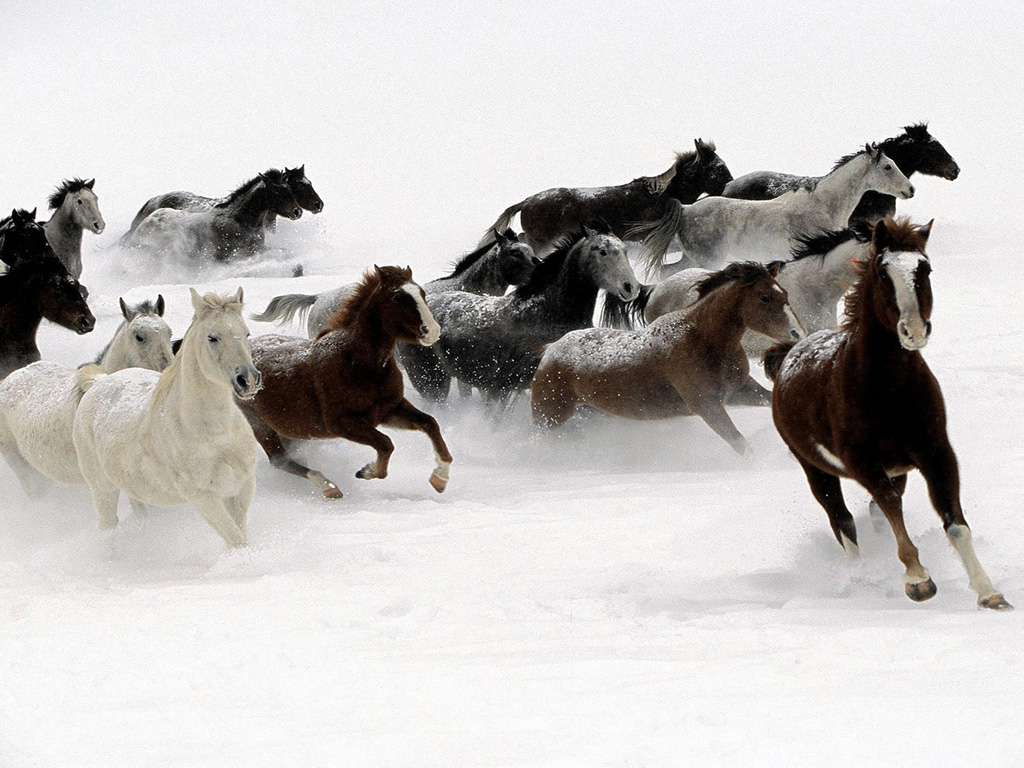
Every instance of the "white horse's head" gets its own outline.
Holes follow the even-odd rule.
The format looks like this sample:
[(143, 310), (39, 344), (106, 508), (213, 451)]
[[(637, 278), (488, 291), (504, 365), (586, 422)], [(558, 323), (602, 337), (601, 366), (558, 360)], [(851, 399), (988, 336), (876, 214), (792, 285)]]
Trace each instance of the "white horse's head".
[(915, 192), (914, 186), (890, 158), (879, 148), (873, 144), (868, 144), (865, 149), (867, 164), (865, 179), (868, 189), (887, 194), (903, 199), (912, 198)]
[(586, 227), (584, 241), (580, 244), (581, 252), (581, 263), (586, 264), (591, 276), (598, 287), (624, 301), (631, 301), (639, 295), (640, 284), (629, 262), (625, 243), (616, 236), (609, 234), (602, 234)]
[(95, 178), (84, 182), (72, 183), (65, 183), (66, 190), (60, 207), (78, 227), (96, 234), (102, 233), (105, 228), (105, 222), (98, 206), (98, 198), (93, 190)]
[[(111, 346), (111, 358), (118, 363), (119, 368), (134, 367), (143, 368), (159, 372), (165, 369), (171, 362), (173, 358), (171, 343), (171, 329), (163, 317), (165, 306), (163, 296), (159, 295), (155, 304), (148, 302), (132, 307), (120, 299), (120, 306), (125, 323)], [(110, 372), (115, 369), (106, 366)]]
[(240, 399), (251, 399), (261, 387), (262, 376), (253, 364), (248, 330), (242, 317), (243, 292), (241, 286), (233, 296), (223, 296), (210, 293), (201, 296), (194, 288), (189, 288), (195, 315), (179, 354), (185, 355), (191, 351), (198, 357), (199, 368), (207, 379), (228, 384)]

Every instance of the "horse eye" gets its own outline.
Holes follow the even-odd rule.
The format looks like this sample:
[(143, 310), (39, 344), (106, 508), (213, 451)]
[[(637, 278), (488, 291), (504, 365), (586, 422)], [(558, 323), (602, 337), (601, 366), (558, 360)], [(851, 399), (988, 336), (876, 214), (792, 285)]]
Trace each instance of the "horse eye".
[(893, 169), (891, 164), (887, 164), (884, 169), (888, 171)]
[(770, 304), (771, 300), (770, 296), (766, 295), (762, 295), (760, 298), (761, 303), (766, 304)]
[(932, 270), (932, 268), (929, 262), (923, 261), (919, 269), (921, 275), (926, 276), (930, 274)]
[(208, 341), (211, 343), (216, 343), (220, 340), (218, 336), (213, 334), (209, 334), (211, 335), (208, 335)]
[(76, 200), (77, 204), (79, 205), (83, 204), (83, 200), (80, 198)]
[(136, 341), (140, 343), (144, 343), (145, 339), (144, 338), (141, 334), (136, 334), (135, 337)]

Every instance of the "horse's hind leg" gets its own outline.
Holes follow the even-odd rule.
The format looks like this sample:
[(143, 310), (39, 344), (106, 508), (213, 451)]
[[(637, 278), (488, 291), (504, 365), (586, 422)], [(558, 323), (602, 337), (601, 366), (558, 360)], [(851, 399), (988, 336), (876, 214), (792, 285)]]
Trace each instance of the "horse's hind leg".
[(441, 433), (436, 419), (418, 409), (406, 400), (403, 399), (399, 406), (383, 424), (402, 429), (423, 431), (431, 441), (435, 454), (436, 466), (429, 479), (431, 485), (439, 494), (446, 489), (450, 476), (450, 466), (453, 460)]
[(918, 465), (926, 481), (932, 503), (942, 520), (947, 537), (968, 573), (970, 587), (977, 593), (979, 606), (1000, 610), (1013, 608), (996, 589), (977, 558), (973, 543), (973, 538), (962, 511), (959, 498), (959, 478), (957, 462), (951, 447), (946, 444), (935, 449), (933, 455), (924, 459), (918, 458)]
[(322, 495), (328, 498), (342, 498), (343, 494), (336, 484), (329, 480), (319, 472), (311, 469), (295, 461), (288, 455), (286, 446), (280, 435), (263, 422), (251, 417), (249, 419), (256, 439), (264, 450), (273, 466), (286, 472), (308, 479), (321, 491)]
[(27, 461), (18, 449), (12, 437), (5, 435), (0, 435), (0, 452), (17, 477), (26, 495), (33, 498), (40, 496), (49, 486), (49, 479)]
[(551, 428), (564, 424), (575, 411), (578, 401), (576, 394), (565, 372), (557, 365), (542, 365), (535, 374), (531, 384), (531, 405), (532, 419), (535, 425)]
[(846, 506), (841, 487), (840, 478), (822, 470), (798, 458), (807, 478), (812, 494), (828, 515), (830, 524), (837, 540), (852, 558), (859, 556), (856, 527), (854, 519)]
[(254, 494), (255, 488), (255, 476), (253, 475), (246, 482), (241, 492), (236, 496), (225, 499), (225, 504), (230, 515), (245, 536), (247, 529), (247, 512)]
[(206, 494), (194, 500), (196, 511), (219, 533), (229, 546), (234, 547), (244, 546), (246, 542), (245, 530), (239, 526), (233, 518), (222, 499)]
[(120, 491), (116, 486), (103, 480), (90, 479), (89, 484), (98, 517), (98, 527), (103, 530), (115, 528), (118, 522), (117, 508)]

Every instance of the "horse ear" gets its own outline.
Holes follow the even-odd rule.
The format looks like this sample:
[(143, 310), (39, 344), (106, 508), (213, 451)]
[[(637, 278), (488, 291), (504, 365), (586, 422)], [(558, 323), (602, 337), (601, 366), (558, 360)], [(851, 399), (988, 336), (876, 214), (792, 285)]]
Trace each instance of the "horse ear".
[(243, 290), (242, 286), (239, 286), (235, 294), (232, 299), (232, 302), (240, 304), (244, 303), (243, 302)]
[(162, 317), (164, 313), (165, 309), (165, 302), (164, 298), (162, 294), (158, 294), (156, 305), (156, 314)]
[(890, 235), (886, 224), (886, 220), (882, 219), (877, 222), (874, 229), (873, 237), (873, 241), (876, 253), (880, 253), (887, 248), (890, 241)]
[(928, 239), (934, 222), (934, 218), (926, 224), (917, 228), (917, 232), (922, 238), (926, 243)]
[(300, 175), (304, 176), (305, 175), (304, 170), (304, 164), (297, 169), (297, 170), (300, 174)]
[(769, 273), (773, 278), (777, 278), (780, 272), (784, 262), (776, 260), (776, 261), (769, 262), (766, 266), (766, 268)]
[(88, 180), (83, 186), (89, 189), (93, 189), (95, 182), (95, 178)]
[(119, 301), (121, 312), (125, 320), (130, 322), (132, 318), (131, 317), (131, 313), (122, 296)]
[(702, 157), (707, 157), (711, 151), (710, 145), (709, 145), (700, 138), (695, 139), (695, 144), (696, 150), (698, 155)]
[(508, 242), (508, 238), (502, 233), (497, 230), (497, 227), (492, 230), (495, 237), (495, 240), (498, 245), (504, 245)]
[(190, 287), (190, 294), (192, 305), (195, 311), (199, 312), (207, 306), (202, 296), (196, 291), (194, 287)]
[(31, 221), (35, 221), (37, 213), (38, 208), (34, 208), (29, 214), (29, 218)]

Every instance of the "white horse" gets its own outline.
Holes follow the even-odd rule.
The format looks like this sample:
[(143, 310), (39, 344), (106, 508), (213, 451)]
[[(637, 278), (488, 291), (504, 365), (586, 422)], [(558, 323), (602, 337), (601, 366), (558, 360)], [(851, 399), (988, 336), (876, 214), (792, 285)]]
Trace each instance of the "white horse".
[[(76, 386), (77, 370), (54, 362), (39, 361), (13, 372), (0, 383), (0, 452), (17, 475), (26, 493), (36, 495), (46, 487), (46, 477), (68, 484), (84, 484), (72, 438), (72, 428), (81, 392)], [(170, 342), (171, 330), (163, 319), (164, 301), (161, 295), (155, 304), (146, 301), (132, 308), (120, 300), (124, 320), (98, 360), (107, 373), (131, 367), (160, 371), (169, 365), (173, 356)]]
[(256, 441), (234, 398), (251, 399), (260, 387), (261, 377), (252, 362), (248, 331), (242, 318), (242, 288), (234, 296), (201, 295), (190, 289), (195, 315), (173, 362), (162, 374), (132, 368), (104, 376), (99, 367), (80, 370), (77, 385), (84, 390), (72, 431), (81, 471), (91, 490), (101, 529), (117, 525), (117, 501), (122, 490), (137, 510), (149, 503), (164, 506), (191, 505), (232, 547), (246, 544), (246, 516), (255, 488)]
[(868, 145), (863, 151), (846, 158), (808, 190), (797, 190), (771, 200), (744, 200), (717, 196), (704, 198), (688, 206), (674, 204), (672, 213), (646, 231), (644, 260), (649, 272), (656, 272), (661, 266), (662, 257), (674, 236), (680, 238), (685, 266), (716, 267), (729, 261), (752, 259), (763, 263), (787, 259), (798, 237), (844, 227), (864, 193), (872, 190), (906, 199), (914, 195), (914, 187), (896, 165), (875, 145)]
[[(776, 280), (786, 290), (792, 308), (809, 334), (819, 330), (837, 328), (837, 303), (853, 285), (857, 276), (856, 263), (865, 260), (870, 254), (872, 229), (863, 223), (855, 229), (845, 229), (802, 240), (791, 260), (782, 262)], [(699, 298), (694, 286), (712, 271), (701, 268), (691, 268), (679, 271), (654, 286), (647, 299), (643, 317), (647, 323), (670, 312), (691, 307)], [(773, 343), (762, 334), (748, 330), (743, 339), (743, 346), (749, 356), (759, 356)], [(931, 224), (918, 230), (927, 238)]]
[(94, 234), (101, 234), (105, 228), (105, 223), (98, 206), (98, 199), (93, 190), (95, 179), (85, 180), (75, 178), (63, 182), (49, 198), (49, 208), (54, 211), (52, 216), (43, 226), (48, 240), (54, 251), (75, 279), (79, 279), (82, 272), (81, 248), (83, 231), (88, 230)]

